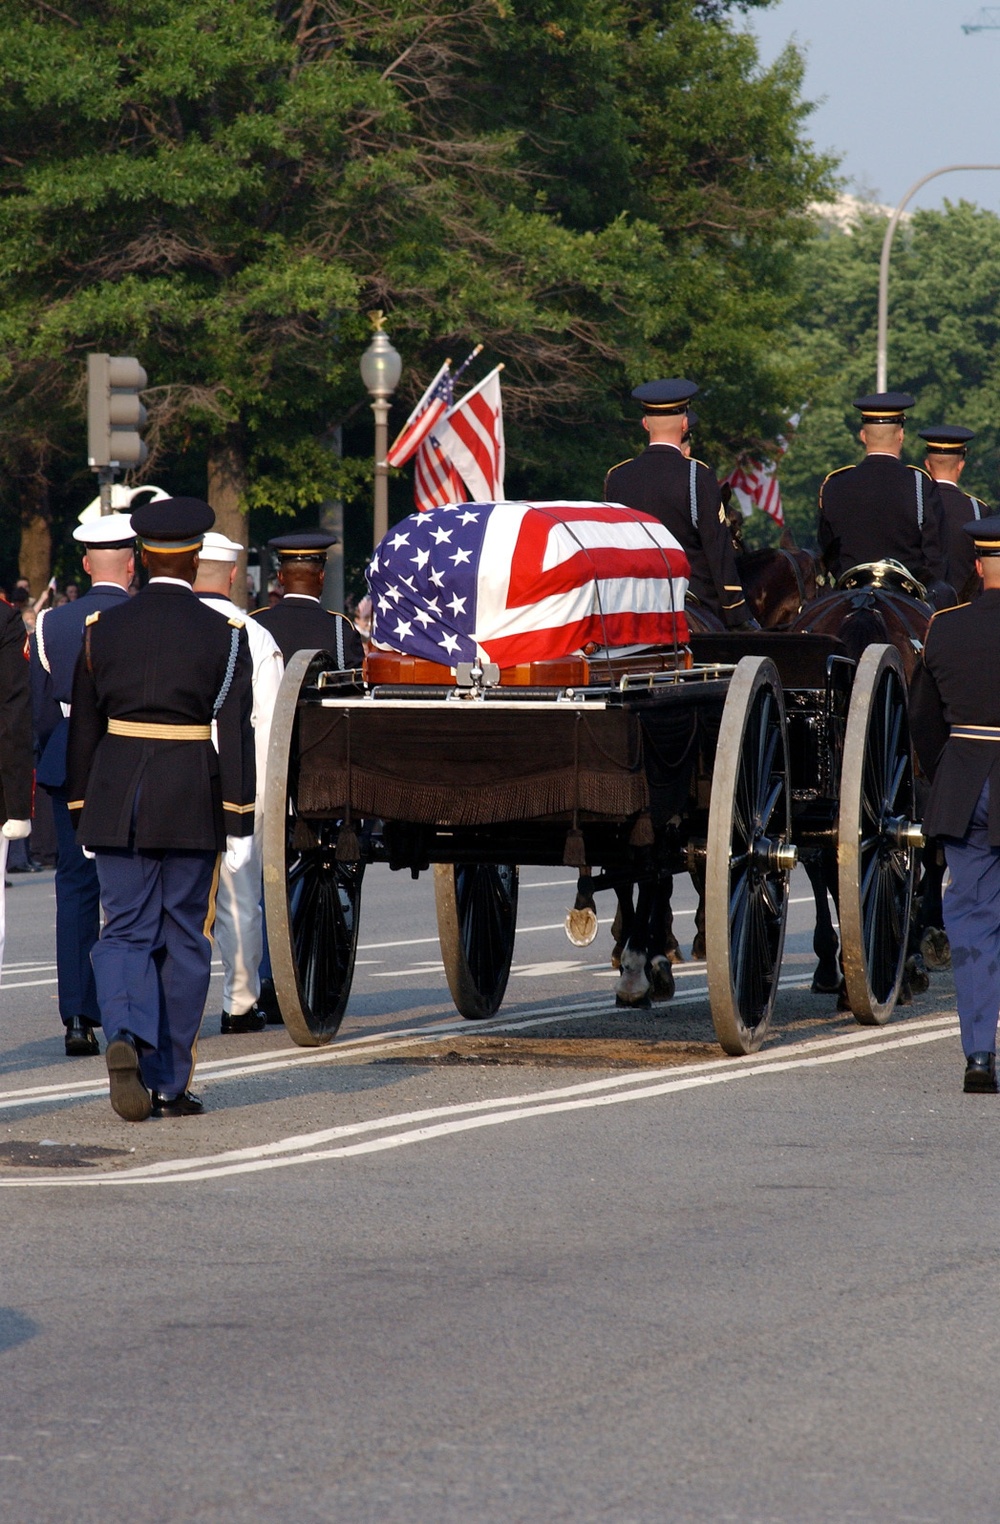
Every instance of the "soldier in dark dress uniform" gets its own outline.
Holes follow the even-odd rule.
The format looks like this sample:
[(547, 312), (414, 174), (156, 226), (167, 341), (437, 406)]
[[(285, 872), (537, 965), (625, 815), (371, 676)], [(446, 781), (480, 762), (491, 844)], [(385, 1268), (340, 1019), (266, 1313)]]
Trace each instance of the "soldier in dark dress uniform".
[(31, 694), (28, 657), (28, 638), (20, 611), (0, 596), (0, 823), (0, 967), (3, 960), (5, 933), (4, 879), (9, 841), (26, 839), (31, 831), (34, 756), (33, 752)]
[(339, 669), (361, 668), (364, 655), (362, 641), (347, 616), (322, 609), (321, 602), (328, 548), (337, 542), (336, 536), (316, 530), (298, 532), (271, 539), (267, 545), (279, 555), (278, 577), (285, 594), (276, 606), (253, 611), (252, 617), (270, 633), (279, 645), (286, 665), (297, 650), (316, 649), (329, 651)]
[(604, 500), (649, 513), (659, 519), (679, 541), (690, 563), (689, 593), (695, 601), (717, 614), (729, 627), (756, 626), (746, 605), (716, 476), (704, 463), (685, 456), (683, 447), (690, 402), (699, 389), (693, 382), (677, 379), (644, 383), (631, 393), (644, 407), (643, 425), (651, 439), (643, 453), (610, 469), (604, 483)]
[[(253, 611), (252, 618), (271, 634), (279, 646), (286, 666), (296, 652), (303, 649), (327, 650), (339, 669), (362, 669), (365, 648), (352, 622), (345, 615), (324, 610), (320, 601), (324, 585), (327, 550), (338, 541), (336, 536), (319, 529), (292, 533), (272, 539), (267, 544), (279, 557), (278, 577), (285, 594), (275, 606)], [(275, 992), (265, 926), (263, 953), (260, 965), (260, 990), (258, 1004), (270, 1024), (279, 1024), (282, 1019)]]
[(962, 601), (968, 601), (978, 590), (978, 579), (975, 573), (975, 550), (971, 539), (963, 529), (967, 522), (990, 516), (991, 510), (984, 502), (960, 490), (958, 483), (965, 466), (968, 444), (975, 436), (974, 431), (962, 426), (940, 425), (920, 431), (920, 437), (927, 442), (925, 468), (937, 484), (944, 510), (945, 545), (949, 571), (949, 581)]
[[(189, 1090), (194, 1048), (209, 985), (214, 894), (220, 851), (235, 872), (252, 849), (255, 784), (254, 737), (251, 722), (251, 662), (243, 620), (222, 618), (191, 591), (203, 534), (214, 522), (213, 510), (199, 500), (180, 498), (146, 503), (131, 516), (151, 581), (135, 598), (114, 609), (89, 615), (74, 680), (67, 753), (68, 807), (82, 845), (94, 851), (106, 920), (92, 957), (104, 1034), (112, 1107), (127, 1121), (198, 1113), (203, 1105)], [(218, 749), (212, 743), (212, 720), (216, 721)]]
[(934, 615), (911, 689), (911, 723), (915, 749), (931, 786), (923, 824), (925, 835), (943, 837), (951, 881), (944, 895), (944, 921), (950, 944), (966, 1069), (964, 1090), (996, 1092), (996, 1037), (1000, 997), (1000, 682), (1000, 515), (967, 524), (984, 590), (973, 602)]
[(943, 536), (943, 510), (938, 488), (926, 471), (901, 462), (906, 410), (916, 405), (912, 395), (892, 392), (861, 397), (854, 404), (864, 418), (860, 436), (866, 451), (865, 459), (857, 465), (838, 469), (826, 477), (819, 492), (818, 541), (827, 568), (838, 578), (854, 566), (886, 559), (896, 560), (925, 586), (948, 578)]
[(95, 1029), (101, 1022), (90, 953), (98, 938), (100, 917), (98, 876), (94, 861), (84, 856), (70, 820), (66, 782), (66, 750), (73, 679), (87, 618), (95, 611), (105, 611), (129, 600), (127, 589), (134, 574), (134, 532), (127, 514), (113, 513), (77, 526), (73, 538), (85, 547), (84, 570), (93, 580), (88, 592), (71, 602), (39, 613), (31, 643), (31, 677), (36, 739), (39, 751), (36, 781), (51, 797), (58, 852), (55, 879), (56, 919), (56, 959), (59, 1011), (63, 1026), (66, 1055), (83, 1056), (100, 1052)]

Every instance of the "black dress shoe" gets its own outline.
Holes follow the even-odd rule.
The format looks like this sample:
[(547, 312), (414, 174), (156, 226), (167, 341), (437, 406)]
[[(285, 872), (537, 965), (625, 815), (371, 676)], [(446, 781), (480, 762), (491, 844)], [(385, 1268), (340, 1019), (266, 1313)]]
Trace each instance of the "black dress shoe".
[(82, 1018), (75, 1018), (65, 1024), (65, 1051), (67, 1056), (88, 1056), (100, 1054), (100, 1048), (93, 1026)]
[(178, 1117), (201, 1114), (204, 1108), (200, 1099), (190, 1091), (185, 1091), (175, 1097), (169, 1098), (153, 1091), (151, 1098), (151, 1113), (154, 1118), (169, 1117)]
[(222, 1011), (220, 1032), (224, 1035), (236, 1033), (248, 1033), (263, 1030), (267, 1023), (267, 1018), (256, 1004), (249, 1011), (237, 1014)]
[(121, 1031), (108, 1043), (105, 1056), (109, 1075), (111, 1105), (115, 1112), (125, 1120), (133, 1122), (142, 1122), (151, 1115), (151, 1096), (141, 1076), (138, 1051), (131, 1035)]
[(997, 1093), (998, 1089), (995, 1054), (990, 1052), (978, 1052), (969, 1056), (964, 1077), (964, 1093)]
[(275, 1025), (282, 1024), (283, 1020), (277, 998), (273, 979), (264, 977), (261, 981), (261, 988), (257, 1003), (258, 1008), (265, 1013), (267, 1023)]

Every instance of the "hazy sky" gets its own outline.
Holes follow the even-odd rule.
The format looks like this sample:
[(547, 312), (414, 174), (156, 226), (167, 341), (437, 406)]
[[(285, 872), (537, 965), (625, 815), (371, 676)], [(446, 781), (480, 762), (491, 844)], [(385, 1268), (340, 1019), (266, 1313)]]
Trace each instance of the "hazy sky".
[[(983, 7), (974, 0), (781, 0), (768, 11), (750, 13), (745, 24), (758, 36), (762, 60), (769, 63), (792, 37), (806, 53), (805, 98), (820, 102), (806, 129), (818, 148), (837, 150), (842, 158), (841, 172), (883, 202), (895, 205), (913, 182), (933, 169), (956, 162), (1000, 164), (1000, 29), (965, 35), (961, 23), (976, 20)], [(1000, 212), (1000, 173), (948, 174), (930, 182), (909, 205), (940, 206), (944, 199), (968, 199)], [(992, 8), (1000, 20), (1000, 4)]]

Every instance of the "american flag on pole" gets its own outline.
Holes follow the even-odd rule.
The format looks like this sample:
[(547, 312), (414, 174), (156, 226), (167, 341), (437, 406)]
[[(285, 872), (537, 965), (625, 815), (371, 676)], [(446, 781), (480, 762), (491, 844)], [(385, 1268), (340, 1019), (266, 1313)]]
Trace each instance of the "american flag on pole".
[(432, 434), (423, 440), (416, 453), (414, 476), (414, 500), (418, 511), (423, 512), (448, 504), (453, 504), (462, 498), (465, 492), (462, 482), (450, 460), (443, 452), (436, 436)]
[(386, 458), (388, 466), (399, 467), (406, 463), (418, 450), (422, 442), (451, 406), (453, 400), (450, 360), (446, 360), (430, 383), (413, 410), (389, 451)]
[(594, 502), (470, 502), (435, 509), (405, 518), (381, 541), (367, 572), (373, 607), (373, 644), (449, 666), (479, 658), (507, 667), (521, 662), (557, 659), (591, 643), (610, 650), (687, 642), (688, 631), (684, 608), (689, 566), (680, 545), (658, 519), (633, 509)]
[(731, 486), (745, 516), (749, 516), (755, 506), (772, 518), (779, 525), (785, 524), (779, 485), (776, 476), (776, 466), (772, 463), (742, 461), (726, 479)]
[(435, 433), (442, 451), (451, 461), (465, 483), (466, 489), (473, 499), (484, 502), (503, 500), (505, 455), (500, 380), (502, 365), (498, 365), (486, 377), (454, 404)]

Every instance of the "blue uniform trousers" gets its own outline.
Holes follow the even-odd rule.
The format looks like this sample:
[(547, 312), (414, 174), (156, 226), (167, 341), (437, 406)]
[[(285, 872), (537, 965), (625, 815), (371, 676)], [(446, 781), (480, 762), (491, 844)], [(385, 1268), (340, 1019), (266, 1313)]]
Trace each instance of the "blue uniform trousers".
[(67, 806), (68, 795), (63, 791), (49, 790), (57, 840), (57, 862), (55, 876), (56, 920), (56, 954), (59, 1014), (64, 1023), (81, 1018), (93, 1025), (99, 1025), (101, 1020), (90, 954), (98, 938), (100, 923), (99, 887), (95, 863), (87, 859), (77, 842)]
[(211, 851), (149, 851), (110, 849), (97, 851), (96, 861), (106, 922), (92, 954), (102, 1024), (108, 1041), (121, 1031), (131, 1033), (139, 1048), (143, 1079), (149, 1088), (171, 1098), (188, 1088), (194, 1069), (194, 1050), (209, 987), (212, 945), (210, 940), (219, 857)]
[(963, 1046), (966, 1057), (973, 1053), (995, 1052), (1000, 996), (1000, 848), (988, 844), (989, 782), (985, 784), (964, 839), (944, 838), (945, 856), (952, 880), (943, 896), (944, 924), (949, 939)]

